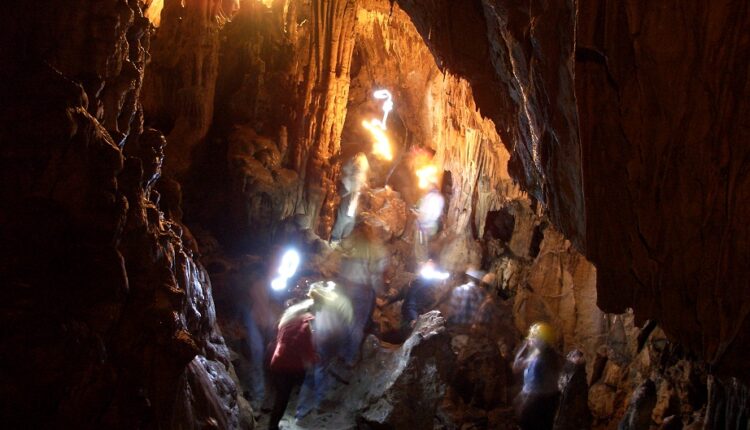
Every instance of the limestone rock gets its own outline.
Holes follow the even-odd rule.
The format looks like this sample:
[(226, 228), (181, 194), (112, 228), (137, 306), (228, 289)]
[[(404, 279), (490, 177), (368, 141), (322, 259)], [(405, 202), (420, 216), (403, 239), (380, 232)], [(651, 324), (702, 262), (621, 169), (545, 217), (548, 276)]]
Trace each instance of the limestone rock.
[(619, 425), (617, 430), (649, 430), (651, 427), (651, 417), (653, 409), (656, 403), (656, 389), (653, 381), (647, 380), (634, 391), (631, 398), (625, 415)]
[(382, 370), (372, 381), (369, 390), (367, 403), (361, 412), (359, 420), (371, 426), (385, 426), (395, 428), (431, 429), (434, 417), (445, 392), (452, 354), (447, 347), (447, 335), (443, 326), (444, 320), (436, 310), (419, 317), (413, 333), (399, 349), (392, 354)]
[(568, 354), (565, 364), (561, 373), (560, 381), (561, 395), (553, 429), (556, 430), (583, 430), (591, 428), (591, 422), (592, 418), (588, 403), (588, 387), (586, 375), (586, 364), (584, 356), (581, 351), (575, 350)]
[(589, 391), (588, 404), (592, 414), (595, 418), (602, 419), (607, 419), (611, 417), (615, 411), (615, 401), (616, 393), (615, 389), (603, 383), (595, 383)]

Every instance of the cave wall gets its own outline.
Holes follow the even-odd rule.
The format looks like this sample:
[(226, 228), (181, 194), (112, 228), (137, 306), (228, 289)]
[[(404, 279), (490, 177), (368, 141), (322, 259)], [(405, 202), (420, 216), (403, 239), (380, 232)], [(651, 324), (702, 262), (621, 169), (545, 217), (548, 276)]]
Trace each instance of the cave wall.
[(239, 0), (163, 0), (159, 18), (159, 26), (153, 37), (148, 68), (145, 76), (142, 103), (149, 122), (167, 135), (168, 143), (165, 170), (170, 176), (180, 176), (190, 167), (193, 149), (206, 137), (212, 122), (218, 72), (220, 31), (239, 8)]
[(580, 165), (577, 129), (577, 115), (573, 90), (573, 64), (571, 60), (573, 42), (571, 30), (575, 21), (575, 7), (572, 1), (543, 2), (474, 0), (467, 2), (455, 2), (447, 0), (422, 1), (402, 0), (397, 2), (409, 15), (435, 57), (439, 67), (463, 77), (471, 84), (477, 105), (483, 116), (493, 121), (500, 137), (510, 154), (509, 171), (516, 181), (533, 197), (546, 205), (554, 222), (578, 248), (582, 249), (585, 241)]
[[(440, 261), (442, 266), (457, 271), (465, 270), (468, 263), (499, 275), (497, 287), (514, 296), (512, 318), (519, 332), (524, 333), (535, 322), (548, 321), (560, 331), (559, 350), (567, 352), (577, 348), (583, 351), (591, 368), (598, 348), (606, 343), (609, 329), (605, 315), (597, 306), (596, 269), (549, 221), (544, 212), (512, 179), (508, 169), (511, 156), (498, 134), (494, 123), (483, 116), (476, 103), (472, 87), (467, 80), (448, 70), (442, 72), (408, 16), (401, 8), (386, 1), (371, 1), (361, 3), (358, 14), (356, 51), (358, 67), (353, 79), (343, 144), (370, 150), (369, 140), (359, 124), (363, 118), (378, 115), (379, 103), (372, 103), (372, 89), (384, 87), (393, 91), (395, 103), (391, 137), (396, 149), (403, 151), (401, 120), (408, 131), (408, 145), (428, 147), (435, 151), (434, 162), (450, 175), (452, 184), (440, 239)], [(405, 166), (407, 180), (391, 182), (392, 187), (413, 204), (419, 196), (413, 196), (413, 166)], [(509, 230), (502, 233), (494, 214), (505, 212), (512, 220)]]
[(657, 5), (647, 1), (560, 1), (544, 2), (476, 0), (468, 4), (437, 0), (426, 2), (399, 0), (442, 66), (470, 81), (480, 110), (498, 126), (498, 132), (511, 152), (510, 172), (527, 192), (545, 205), (553, 222), (597, 267), (599, 305), (604, 311), (620, 312), (631, 306), (638, 322), (657, 319), (668, 334), (708, 361), (718, 373), (748, 376), (741, 355), (747, 348), (748, 261), (744, 253), (748, 240), (745, 202), (749, 188), (747, 166), (747, 101), (748, 43), (746, 30), (750, 17), (747, 4), (731, 1), (709, 7), (699, 2), (675, 2)]
[[(216, 326), (210, 282), (204, 269), (193, 259), (194, 251), (183, 241), (184, 225), (164, 217), (158, 207), (160, 195), (151, 188), (160, 174), (164, 140), (159, 132), (144, 129), (139, 96), (149, 46), (150, 26), (138, 1), (80, 1), (74, 2), (9, 2), (2, 17), (1, 64), (3, 108), (1, 114), (2, 203), (0, 207), (0, 247), (3, 300), (2, 371), (2, 417), (10, 427), (132, 428), (187, 427), (217, 424), (223, 427), (241, 427), (239, 407), (226, 348)], [(173, 202), (175, 195), (163, 196)]]
[(671, 337), (702, 356), (720, 373), (748, 377), (744, 356), (750, 341), (748, 329), (749, 265), (746, 253), (750, 232), (745, 222), (749, 213), (750, 179), (746, 174), (748, 167), (748, 85), (750, 9), (744, 1), (707, 5), (696, 2), (670, 2), (656, 6), (643, 1), (618, 2), (580, 2), (577, 32), (576, 90), (581, 121), (581, 146), (586, 200), (587, 236), (598, 239), (588, 241), (587, 254), (598, 264), (602, 307), (611, 310), (632, 306), (638, 319), (657, 318)]

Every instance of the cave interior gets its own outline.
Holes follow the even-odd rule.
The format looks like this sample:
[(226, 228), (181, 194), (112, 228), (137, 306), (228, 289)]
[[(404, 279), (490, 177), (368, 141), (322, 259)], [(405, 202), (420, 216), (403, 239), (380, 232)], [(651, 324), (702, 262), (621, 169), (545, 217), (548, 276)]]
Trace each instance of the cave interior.
[[(360, 303), (348, 293), (346, 273), (361, 234), (382, 253), (376, 295), (354, 366), (330, 358), (322, 368), (330, 383), (312, 410), (295, 418), (309, 385), (294, 390), (281, 429), (517, 429), (525, 377), (512, 367), (531, 327), (545, 322), (555, 334), (549, 342), (560, 358), (554, 429), (750, 429), (750, 318), (750, 4), (743, 0), (707, 3), (696, 0), (154, 0), (10, 0), (3, 10), (0, 49), (0, 277), (3, 289), (1, 360), (2, 419), (11, 428), (266, 429), (277, 386), (269, 378), (268, 362), (284, 309), (305, 299), (311, 285), (331, 280), (357, 313)], [(447, 279), (434, 282), (436, 300), (404, 331), (403, 295), (421, 278), (428, 258)], [(470, 323), (455, 321), (452, 297), (468, 278), (480, 286), (482, 301)], [(427, 195), (440, 195), (435, 231), (423, 228)], [(291, 249), (300, 260), (287, 277)]]

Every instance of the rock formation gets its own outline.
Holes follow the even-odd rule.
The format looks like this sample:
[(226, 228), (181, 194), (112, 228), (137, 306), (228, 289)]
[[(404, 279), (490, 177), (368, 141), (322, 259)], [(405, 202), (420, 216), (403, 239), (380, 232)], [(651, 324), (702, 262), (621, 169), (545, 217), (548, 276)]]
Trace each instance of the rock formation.
[[(488, 289), (497, 318), (483, 331), (447, 336), (437, 314), (427, 314), (405, 346), (390, 350), (369, 337), (363, 377), (344, 391), (352, 398), (339, 418), (364, 426), (511, 426), (513, 385), (505, 367), (521, 334), (536, 320), (552, 322), (559, 331), (559, 350), (580, 349), (564, 380), (563, 401), (576, 416), (558, 415), (558, 428), (587, 427), (590, 410), (593, 428), (746, 427), (750, 378), (744, 352), (750, 348), (748, 230), (748, 87), (750, 6), (739, 0), (705, 5), (698, 1), (598, 0), (508, 1), (488, 0), (74, 0), (64, 2), (11, 0), (2, 11), (0, 42), (0, 278), (2, 282), (2, 418), (12, 427), (144, 428), (239, 428), (252, 426), (252, 412), (238, 391), (230, 360), (242, 363), (236, 310), (248, 304), (247, 281), (263, 283), (277, 247), (295, 244), (307, 256), (302, 269), (308, 279), (335, 277), (340, 255), (326, 244), (341, 196), (340, 166), (357, 151), (371, 152), (361, 121), (381, 111), (371, 91), (387, 87), (396, 100), (387, 131), (395, 154), (393, 162), (373, 160), (369, 186), (362, 194), (360, 216), (389, 248), (388, 288), (399, 292), (415, 275), (413, 207), (423, 192), (414, 185), (415, 154), (429, 154), (440, 173), (446, 206), (440, 233), (428, 251), (442, 266), (456, 272), (478, 265), (497, 276)], [(397, 327), (398, 304), (379, 307), (374, 317), (381, 333)], [(459, 386), (447, 375), (450, 367), (469, 382)], [(228, 331), (228, 348), (216, 320)]]
[[(178, 222), (163, 218), (157, 206), (159, 196), (151, 187), (160, 174), (163, 137), (153, 131), (143, 132), (143, 117), (139, 97), (151, 31), (138, 1), (108, 2), (79, 1), (74, 4), (11, 2), (3, 17), (2, 62), (2, 127), (3, 201), (1, 217), (3, 292), (3, 415), (5, 424), (13, 427), (148, 428), (214, 423), (227, 427), (241, 427), (235, 387), (229, 375), (228, 352), (216, 325), (210, 283), (206, 273), (180, 239), (185, 230)], [(185, 397), (188, 384), (195, 395)]]

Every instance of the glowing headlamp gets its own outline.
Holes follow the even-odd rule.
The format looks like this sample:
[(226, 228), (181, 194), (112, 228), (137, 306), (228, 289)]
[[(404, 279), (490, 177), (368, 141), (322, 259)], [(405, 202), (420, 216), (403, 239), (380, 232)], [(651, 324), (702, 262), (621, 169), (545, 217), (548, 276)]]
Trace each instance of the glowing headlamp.
[(377, 99), (384, 99), (385, 101), (383, 105), (382, 109), (384, 113), (381, 123), (384, 130), (386, 128), (387, 118), (389, 113), (393, 108), (392, 94), (388, 90), (382, 89), (383, 90), (378, 90), (373, 93), (373, 96)]
[(434, 264), (427, 263), (422, 266), (420, 271), (420, 275), (423, 279), (428, 280), (446, 280), (450, 276), (449, 273), (437, 270)]
[(292, 249), (286, 251), (282, 257), (281, 262), (277, 271), (278, 275), (271, 283), (272, 290), (279, 291), (285, 289), (288, 279), (294, 276), (300, 263), (300, 255), (296, 250)]
[(387, 129), (387, 122), (388, 116), (394, 105), (391, 94), (388, 90), (382, 89), (374, 92), (373, 95), (376, 99), (385, 100), (382, 107), (383, 113), (382, 119), (376, 119), (366, 120), (362, 122), (363, 127), (371, 133), (374, 139), (373, 154), (380, 158), (391, 161), (393, 156), (389, 140), (385, 132)]

